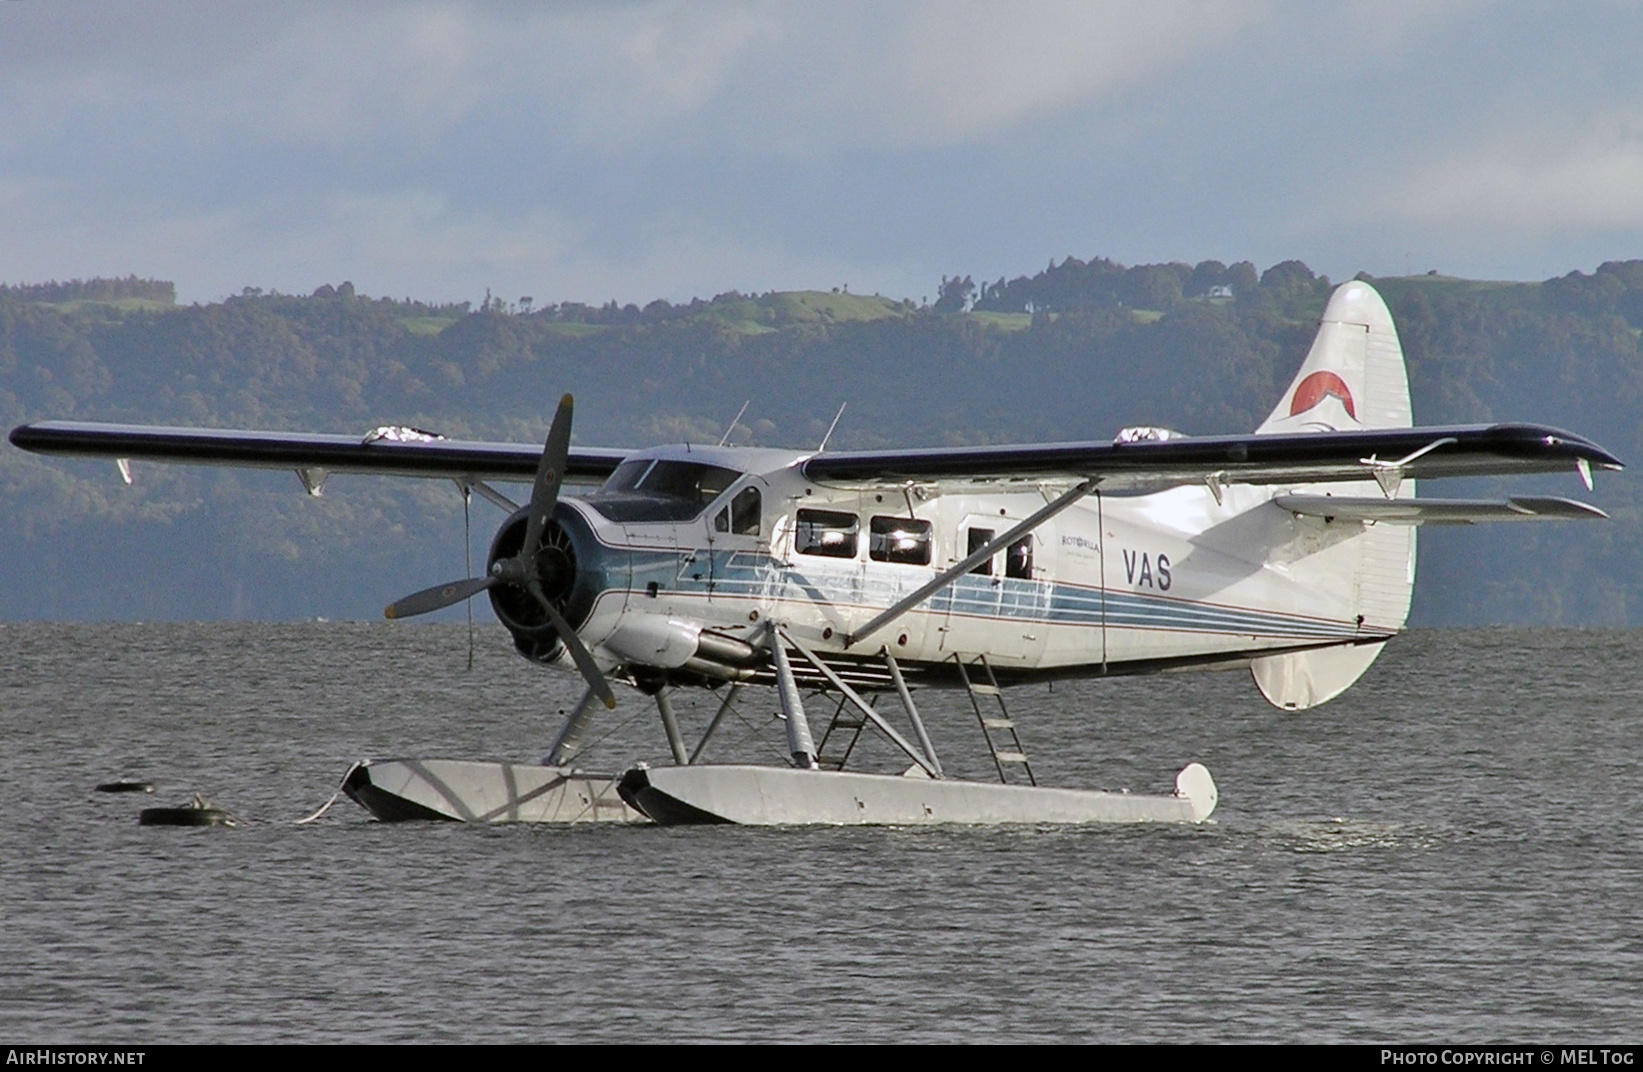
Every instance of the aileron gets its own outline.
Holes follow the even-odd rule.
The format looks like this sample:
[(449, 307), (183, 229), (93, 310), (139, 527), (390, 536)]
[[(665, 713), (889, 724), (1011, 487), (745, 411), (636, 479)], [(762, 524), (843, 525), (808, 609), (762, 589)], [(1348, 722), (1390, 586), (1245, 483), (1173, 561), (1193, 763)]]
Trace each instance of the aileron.
[(1597, 507), (1560, 497), (1515, 496), (1504, 500), (1412, 499), (1390, 500), (1381, 498), (1339, 497), (1309, 495), (1280, 495), (1274, 498), (1275, 505), (1297, 514), (1330, 520), (1380, 522), (1395, 524), (1469, 524), (1505, 521), (1590, 520), (1606, 519), (1609, 515)]

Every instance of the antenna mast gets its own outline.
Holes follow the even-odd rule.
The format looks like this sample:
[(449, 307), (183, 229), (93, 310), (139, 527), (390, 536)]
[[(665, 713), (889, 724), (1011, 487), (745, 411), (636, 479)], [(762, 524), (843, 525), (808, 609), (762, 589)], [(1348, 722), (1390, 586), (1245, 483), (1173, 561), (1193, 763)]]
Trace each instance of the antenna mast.
[(727, 428), (719, 443), (720, 447), (726, 446), (733, 433), (735, 428), (745, 413), (750, 403), (750, 399), (745, 401), (743, 405), (731, 422)]
[(818, 453), (825, 451), (827, 443), (840, 420), (848, 402), (842, 403), (839, 409), (828, 428), (818, 448)]

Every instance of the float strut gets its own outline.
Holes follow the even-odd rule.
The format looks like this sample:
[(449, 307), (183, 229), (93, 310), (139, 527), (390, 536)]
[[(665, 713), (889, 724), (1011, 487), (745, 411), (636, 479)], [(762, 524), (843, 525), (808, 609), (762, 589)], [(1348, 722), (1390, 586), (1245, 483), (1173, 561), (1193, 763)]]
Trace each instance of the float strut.
[(544, 765), (555, 766), (565, 765), (580, 750), (582, 739), (592, 719), (594, 702), (598, 697), (590, 687), (583, 694), (569, 713), (554, 740), (544, 761)]
[(696, 747), (690, 754), (689, 762), (694, 764), (702, 754), (710, 740), (725, 717), (730, 711), (743, 686), (738, 683), (730, 686), (717, 712), (708, 725)]
[(909, 718), (924, 755), (928, 758), (934, 777), (940, 778), (944, 776), (939, 760), (898, 665), (887, 646), (883, 651), (886, 664), (901, 701)]
[(842, 694), (841, 708), (846, 701), (852, 705), (867, 719), (931, 777), (938, 777), (934, 764), (896, 731), (850, 686), (819, 658), (799, 641), (778, 631), (779, 635), (796, 650)]
[(817, 769), (816, 749), (804, 711), (800, 694), (784, 645), (784, 641), (777, 626), (772, 622), (767, 631), (777, 679), (777, 691), (785, 718), (789, 750), (794, 765), (802, 769)]
[(668, 694), (665, 690), (657, 692), (656, 701), (666, 735), (676, 764), (681, 765), (689, 765), (690, 759)]

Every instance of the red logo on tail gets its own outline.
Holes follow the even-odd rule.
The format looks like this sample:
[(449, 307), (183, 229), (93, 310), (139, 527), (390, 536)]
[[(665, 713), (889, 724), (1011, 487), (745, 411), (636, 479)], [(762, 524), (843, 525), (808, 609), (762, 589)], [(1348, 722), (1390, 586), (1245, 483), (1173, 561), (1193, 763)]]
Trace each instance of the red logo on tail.
[(1349, 389), (1341, 377), (1331, 371), (1317, 371), (1307, 376), (1298, 386), (1293, 396), (1290, 416), (1297, 415), (1313, 408), (1322, 402), (1325, 397), (1334, 397), (1338, 399), (1352, 418), (1356, 420), (1355, 405)]

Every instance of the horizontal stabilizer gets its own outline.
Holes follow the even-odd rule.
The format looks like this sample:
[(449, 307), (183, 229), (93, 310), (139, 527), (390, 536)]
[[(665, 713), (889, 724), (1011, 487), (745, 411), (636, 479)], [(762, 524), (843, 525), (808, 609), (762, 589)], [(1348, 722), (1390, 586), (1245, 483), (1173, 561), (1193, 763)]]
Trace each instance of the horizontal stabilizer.
[(1426, 499), (1421, 498), (1394, 500), (1370, 497), (1337, 497), (1313, 495), (1279, 495), (1273, 501), (1280, 507), (1300, 515), (1336, 520), (1378, 522), (1397, 524), (1472, 524), (1485, 522), (1603, 519), (1609, 516), (1599, 508), (1562, 497), (1517, 496), (1502, 500)]

